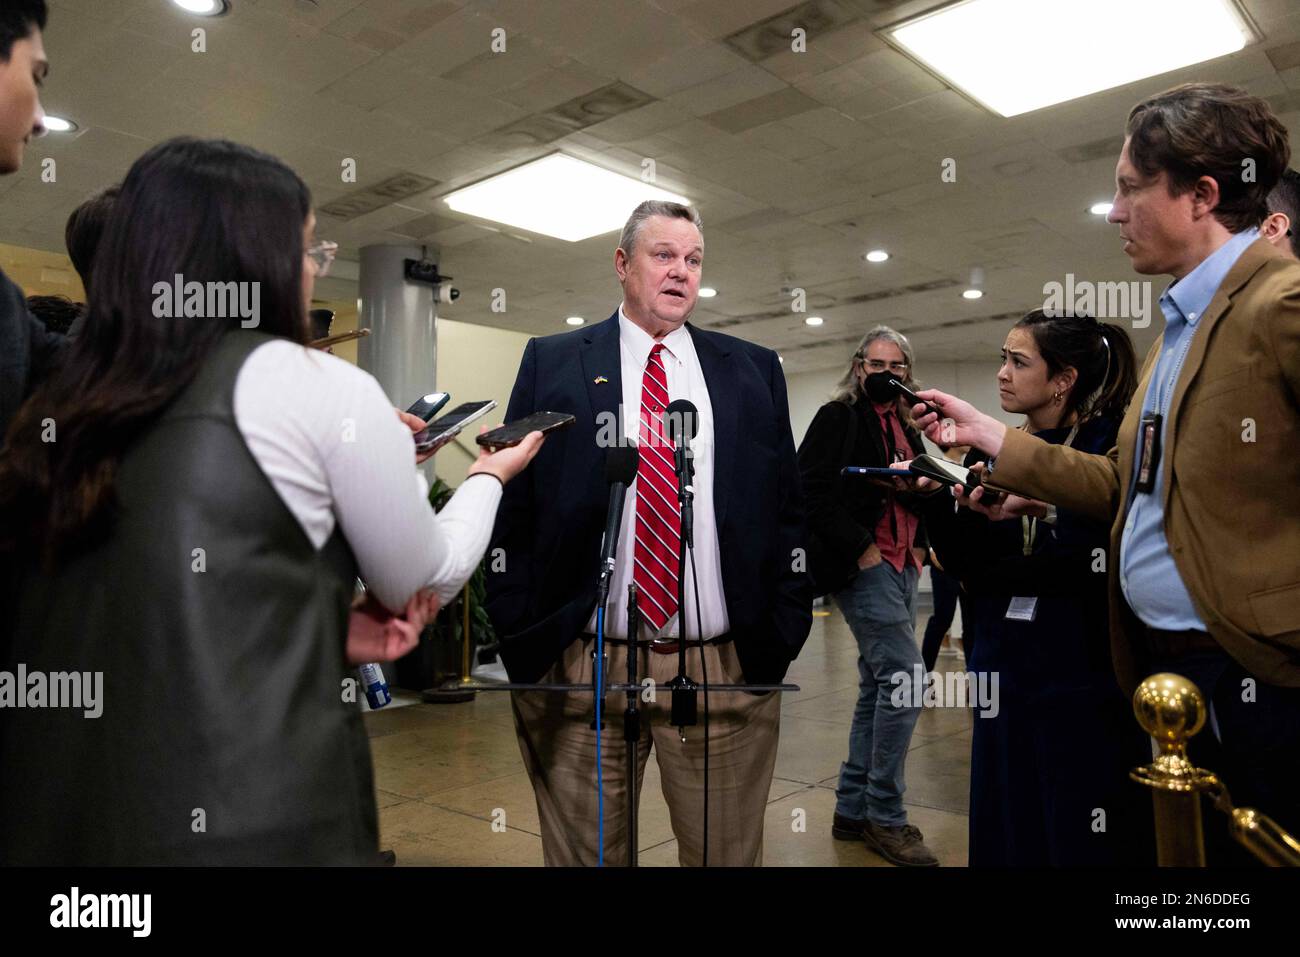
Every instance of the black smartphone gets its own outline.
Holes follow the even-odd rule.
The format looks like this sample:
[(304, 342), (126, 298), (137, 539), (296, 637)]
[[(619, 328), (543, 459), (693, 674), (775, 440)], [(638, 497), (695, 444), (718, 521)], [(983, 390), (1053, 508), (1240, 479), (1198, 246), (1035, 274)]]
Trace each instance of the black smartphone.
[(867, 467), (845, 466), (840, 473), (845, 476), (854, 475), (879, 478), (911, 480), (916, 477), (910, 470), (875, 467)]
[(924, 454), (915, 456), (910, 467), (913, 472), (949, 487), (961, 484), (968, 495), (978, 488), (983, 488), (980, 501), (988, 505), (995, 504), (1003, 497), (1002, 493), (983, 485), (977, 474), (963, 465), (948, 460), (939, 456)]
[(406, 411), (422, 419), (427, 423), (433, 419), (434, 415), (446, 405), (450, 398), (450, 393), (440, 392), (433, 392), (423, 396), (410, 406)]
[(923, 404), (929, 412), (933, 412), (942, 419), (943, 415), (938, 408), (922, 399), (909, 389), (897, 378), (892, 377), (888, 380), (890, 385), (898, 393), (905, 398), (914, 406), (917, 404)]
[(572, 425), (576, 418), (572, 414), (547, 411), (535, 413), (515, 422), (507, 424), (478, 436), (477, 441), (480, 445), (493, 450), (515, 446), (534, 430), (546, 433)]
[(464, 403), (430, 423), (426, 428), (414, 436), (416, 451), (422, 453), (440, 447), (460, 432), (465, 426), (492, 411), (497, 405), (495, 400)]

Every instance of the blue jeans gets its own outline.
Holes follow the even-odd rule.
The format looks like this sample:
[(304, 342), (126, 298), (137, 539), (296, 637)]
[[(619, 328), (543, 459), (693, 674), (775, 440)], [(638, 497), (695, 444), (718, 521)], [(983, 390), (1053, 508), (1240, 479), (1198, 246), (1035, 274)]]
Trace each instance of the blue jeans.
[(837, 793), (836, 813), (852, 819), (867, 819), (880, 826), (901, 826), (908, 822), (901, 798), (904, 792), (904, 763), (921, 707), (913, 706), (911, 694), (905, 696), (903, 707), (895, 706), (891, 700), (900, 685), (892, 678), (901, 671), (911, 680), (922, 659), (915, 638), (916, 595), (919, 572), (909, 564), (901, 573), (886, 561), (860, 572), (834, 597), (859, 645), (859, 696), (851, 723), (848, 759), (842, 764)]

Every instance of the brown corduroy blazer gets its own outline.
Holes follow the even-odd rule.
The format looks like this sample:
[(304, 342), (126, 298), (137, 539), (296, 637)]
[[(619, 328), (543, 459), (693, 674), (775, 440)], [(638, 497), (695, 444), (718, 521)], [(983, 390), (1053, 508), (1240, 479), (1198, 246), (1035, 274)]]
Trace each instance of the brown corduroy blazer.
[[(1246, 248), (1218, 288), (1197, 326), (1170, 403), (1162, 453), (1166, 465), (1160, 490), (1170, 552), (1196, 608), (1214, 640), (1261, 682), (1300, 688), (1300, 267), (1261, 239)], [(1142, 402), (1164, 340), (1162, 336), (1147, 354), (1137, 391), (1121, 426), (1116, 447), (1103, 457), (1044, 442), (1010, 429), (988, 483), (1112, 522), (1108, 566), (1111, 644), (1117, 679), (1130, 694), (1152, 668), (1143, 624), (1126, 605), (1119, 582), (1121, 538), (1127, 514)]]

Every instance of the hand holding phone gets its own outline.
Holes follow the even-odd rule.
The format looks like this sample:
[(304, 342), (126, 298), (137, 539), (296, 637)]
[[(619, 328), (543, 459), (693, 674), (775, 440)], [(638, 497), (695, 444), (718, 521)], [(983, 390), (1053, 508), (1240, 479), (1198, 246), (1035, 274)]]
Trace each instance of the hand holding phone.
[(498, 405), (495, 400), (464, 403), (430, 423), (427, 427), (415, 435), (415, 446), (418, 453), (434, 451), (456, 436), (465, 426), (487, 414)]
[[(479, 456), (466, 475), (487, 474), (495, 476), (503, 485), (508, 482), (528, 465), (546, 440), (539, 430), (527, 434), (516, 444), (494, 452), (485, 446), (481, 447)], [(483, 425), (482, 434), (486, 434), (487, 427)]]
[(572, 414), (547, 411), (535, 413), (517, 421), (480, 434), (477, 438), (478, 445), (494, 450), (516, 446), (528, 435), (535, 431), (545, 434), (572, 425), (576, 419)]
[(889, 384), (898, 394), (907, 399), (911, 406), (921, 404), (925, 406), (928, 413), (933, 413), (942, 418), (942, 414), (937, 407), (922, 399), (909, 389), (896, 377), (891, 376), (889, 380)]

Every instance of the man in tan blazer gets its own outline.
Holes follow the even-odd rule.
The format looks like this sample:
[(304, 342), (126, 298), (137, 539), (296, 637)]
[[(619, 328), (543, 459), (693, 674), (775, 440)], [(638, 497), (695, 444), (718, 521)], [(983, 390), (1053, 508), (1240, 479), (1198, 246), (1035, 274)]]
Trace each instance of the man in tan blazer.
[(1109, 221), (1116, 224), (1136, 272), (1175, 277), (1159, 301), (1167, 326), (1149, 353), (1115, 448), (1103, 457), (1040, 442), (939, 391), (920, 392), (943, 412), (917, 418), (933, 441), (971, 444), (991, 455), (987, 484), (1019, 493), (990, 508), (979, 489), (958, 499), (996, 519), (1042, 508), (1025, 495), (1113, 522), (1107, 562), (1111, 601), (1111, 641), (1117, 678), (1128, 693), (1152, 671), (1173, 670), (1196, 681), (1212, 706), (1207, 727), (1193, 742), (1192, 758), (1221, 774), (1239, 805), (1254, 805), (1300, 834), (1300, 267), (1258, 235), (1267, 196), (1290, 159), (1286, 132), (1263, 101), (1231, 87), (1189, 83), (1142, 102), (1131, 111), (1116, 172), (1117, 190)]

